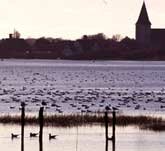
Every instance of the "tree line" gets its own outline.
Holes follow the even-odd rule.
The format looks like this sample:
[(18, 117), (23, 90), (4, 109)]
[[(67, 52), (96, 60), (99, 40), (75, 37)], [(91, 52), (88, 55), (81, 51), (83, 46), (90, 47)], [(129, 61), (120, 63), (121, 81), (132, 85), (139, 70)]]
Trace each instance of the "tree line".
[(132, 38), (126, 37), (120, 40), (120, 35), (116, 35), (111, 38), (107, 38), (104, 34), (100, 33), (95, 35), (85, 35), (81, 38), (76, 40), (66, 40), (58, 38), (54, 39), (55, 38), (46, 38), (42, 37), (37, 39), (30, 39), (12, 38), (4, 39), (0, 40), (0, 58), (26, 58), (33, 59), (31, 58), (44, 59), (66, 59), (87, 60), (143, 60), (161, 60), (165, 59), (165, 52), (164, 50), (165, 46), (157, 47), (143, 47), (138, 44), (135, 39), (130, 39)]

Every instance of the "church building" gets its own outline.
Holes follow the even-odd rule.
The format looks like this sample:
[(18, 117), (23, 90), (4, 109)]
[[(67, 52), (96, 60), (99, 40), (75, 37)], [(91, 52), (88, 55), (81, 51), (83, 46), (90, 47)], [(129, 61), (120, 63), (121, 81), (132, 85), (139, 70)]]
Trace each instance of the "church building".
[(145, 2), (143, 2), (143, 6), (142, 6), (140, 14), (138, 19), (136, 23), (136, 41), (140, 44), (138, 45), (147, 46), (160, 46), (164, 45), (165, 41), (165, 29), (160, 29), (154, 28), (156, 29), (151, 28), (151, 24), (147, 11), (146, 7)]

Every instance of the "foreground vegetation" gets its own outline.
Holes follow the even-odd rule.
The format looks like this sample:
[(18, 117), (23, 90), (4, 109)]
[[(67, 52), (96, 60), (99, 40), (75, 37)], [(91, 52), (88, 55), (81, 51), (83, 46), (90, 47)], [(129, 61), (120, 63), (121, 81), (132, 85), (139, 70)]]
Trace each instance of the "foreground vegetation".
[[(88, 125), (91, 126), (96, 124), (103, 125), (104, 125), (104, 114), (74, 114), (70, 115), (44, 115), (44, 125), (47, 126), (54, 126), (67, 127), (80, 126), (84, 126)], [(116, 122), (117, 126), (127, 126), (132, 125), (139, 126), (139, 128), (144, 129), (146, 129), (158, 131), (165, 130), (165, 122), (162, 118), (147, 116), (130, 116), (118, 115), (116, 118)], [(18, 115), (4, 115), (0, 116), (0, 123), (3, 124), (20, 124), (21, 120), (21, 117)], [(25, 117), (26, 125), (36, 125), (40, 122), (37, 121), (39, 121), (37, 116), (27, 116)], [(109, 125), (113, 124), (112, 123), (112, 116), (109, 116)]]

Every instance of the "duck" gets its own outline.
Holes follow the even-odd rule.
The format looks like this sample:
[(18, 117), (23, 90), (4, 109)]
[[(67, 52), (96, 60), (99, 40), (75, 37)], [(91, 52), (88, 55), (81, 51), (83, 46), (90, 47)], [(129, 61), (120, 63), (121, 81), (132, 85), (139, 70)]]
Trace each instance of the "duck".
[(115, 107), (112, 107), (113, 111), (118, 111), (119, 109)]
[(18, 138), (19, 134), (15, 134), (11, 133), (11, 139)]
[(37, 137), (38, 133), (30, 133), (30, 137)]
[(49, 140), (54, 139), (55, 139), (57, 138), (55, 137), (59, 135), (54, 135), (49, 134)]
[(105, 109), (107, 111), (111, 110), (112, 109), (108, 106), (106, 106)]

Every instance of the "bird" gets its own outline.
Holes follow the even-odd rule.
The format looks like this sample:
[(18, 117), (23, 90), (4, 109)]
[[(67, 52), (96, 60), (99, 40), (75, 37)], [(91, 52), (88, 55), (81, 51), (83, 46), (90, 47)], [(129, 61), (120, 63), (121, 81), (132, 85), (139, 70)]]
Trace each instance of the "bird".
[(11, 133), (11, 139), (18, 138), (19, 134), (15, 134)]
[(14, 106), (10, 106), (10, 109), (14, 109), (16, 107)]
[(37, 137), (38, 133), (30, 133), (30, 137)]
[(44, 106), (48, 105), (46, 104), (48, 103), (44, 101), (43, 100), (41, 104)]
[(114, 107), (112, 107), (113, 111), (115, 111), (120, 110), (118, 108)]
[(57, 138), (55, 137), (59, 135), (54, 135), (49, 134), (49, 140), (54, 139), (55, 139)]
[(105, 109), (107, 111), (111, 110), (112, 109), (108, 106), (106, 106)]

